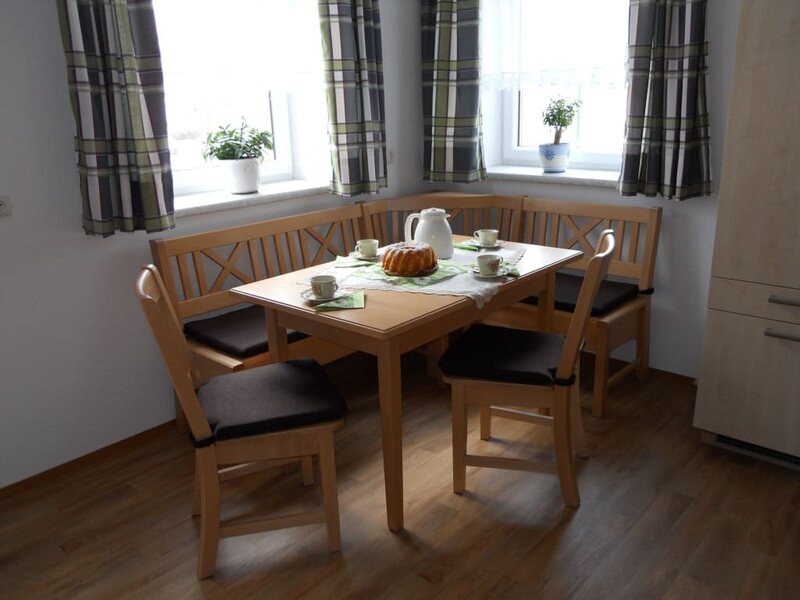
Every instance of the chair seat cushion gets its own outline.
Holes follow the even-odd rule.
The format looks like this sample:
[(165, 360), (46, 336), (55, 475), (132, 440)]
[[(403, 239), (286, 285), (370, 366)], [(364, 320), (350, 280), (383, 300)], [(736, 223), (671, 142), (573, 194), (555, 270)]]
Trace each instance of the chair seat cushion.
[[(601, 284), (591, 311), (591, 316), (598, 317), (606, 314), (626, 302), (638, 296), (639, 290), (636, 284), (607, 280), (603, 280)], [(574, 312), (578, 297), (583, 281), (583, 277), (564, 273), (556, 273), (555, 309), (567, 312)], [(537, 296), (532, 296), (522, 301), (527, 304), (538, 305), (538, 300)]]
[[(269, 348), (264, 310), (261, 306), (252, 306), (220, 315), (188, 322), (184, 326), (184, 333), (189, 337), (213, 348), (240, 358), (245, 358), (266, 352)], [(300, 332), (289, 330), (286, 335), (289, 343), (308, 337)]]
[(449, 347), (440, 359), (439, 367), (446, 376), (450, 376), (544, 386), (552, 386), (555, 382), (555, 375), (565, 340), (562, 335), (497, 327), (485, 325), (475, 325)]
[(347, 408), (344, 401), (322, 367), (314, 359), (301, 359), (256, 368), (215, 377), (199, 389), (197, 395), (211, 427), (212, 435), (218, 440), (261, 434), (317, 424), (338, 419), (344, 416)]

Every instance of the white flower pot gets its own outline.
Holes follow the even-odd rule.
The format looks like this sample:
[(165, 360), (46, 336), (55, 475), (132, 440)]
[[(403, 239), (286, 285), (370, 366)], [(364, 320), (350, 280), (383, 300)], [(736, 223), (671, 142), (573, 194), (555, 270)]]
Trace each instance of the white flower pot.
[(245, 194), (258, 192), (260, 180), (260, 172), (261, 160), (257, 158), (248, 158), (236, 160), (225, 160), (224, 162), (227, 170), (229, 191), (234, 194)]
[(557, 144), (543, 144), (539, 145), (539, 154), (544, 173), (561, 173), (566, 171), (569, 162), (570, 148), (569, 143), (561, 143)]

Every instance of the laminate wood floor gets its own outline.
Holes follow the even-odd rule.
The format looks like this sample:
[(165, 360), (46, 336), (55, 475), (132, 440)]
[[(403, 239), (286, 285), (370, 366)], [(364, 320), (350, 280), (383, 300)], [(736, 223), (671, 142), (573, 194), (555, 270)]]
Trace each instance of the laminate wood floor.
[[(327, 554), (323, 525), (222, 540), (215, 579), (198, 581), (195, 577), (198, 526), (190, 516), (194, 456), (189, 443), (168, 425), (72, 470), (0, 493), (0, 598), (417, 598), (800, 598), (800, 473), (702, 444), (691, 424), (695, 389), (687, 379), (654, 371), (648, 383), (626, 380), (612, 390), (606, 419), (597, 420), (584, 409), (591, 458), (579, 463), (580, 510), (565, 509), (555, 475), (468, 468), (466, 495), (452, 494), (448, 390), (439, 390), (425, 377), (424, 359), (412, 353), (404, 358), (404, 449), (406, 531), (394, 535), (386, 527), (375, 363), (369, 356), (353, 355), (328, 368), (349, 401), (350, 412), (336, 442), (343, 553)], [(302, 488), (299, 471), (287, 468), (254, 474), (224, 487), (225, 509), (237, 513), (319, 503), (319, 487)], [(470, 420), (470, 448), (526, 457), (549, 452), (549, 431), (522, 423), (495, 419), (492, 442), (477, 440), (477, 413)]]

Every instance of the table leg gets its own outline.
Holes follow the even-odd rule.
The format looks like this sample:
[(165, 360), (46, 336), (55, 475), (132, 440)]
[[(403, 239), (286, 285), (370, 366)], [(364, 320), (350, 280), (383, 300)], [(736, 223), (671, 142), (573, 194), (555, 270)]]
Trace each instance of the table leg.
[(402, 400), (400, 355), (399, 348), (393, 344), (389, 344), (387, 348), (378, 355), (379, 386), (385, 486), (388, 528), (394, 531), (402, 530), (404, 525), (403, 514), (402, 430), (402, 415), (401, 404)]
[(289, 359), (289, 353), (286, 328), (278, 326), (277, 312), (269, 308), (265, 307), (265, 313), (268, 341), (269, 339), (269, 351), (272, 358), (272, 362), (283, 362)]
[(551, 272), (546, 275), (546, 283), (544, 288), (538, 293), (538, 329), (542, 331), (552, 331), (552, 322), (554, 310), (555, 282), (555, 272)]

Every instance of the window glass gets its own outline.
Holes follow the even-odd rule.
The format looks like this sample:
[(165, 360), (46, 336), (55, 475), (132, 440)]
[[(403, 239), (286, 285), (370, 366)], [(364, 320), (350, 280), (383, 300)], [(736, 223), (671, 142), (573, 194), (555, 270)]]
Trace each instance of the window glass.
[[(274, 138), (274, 152), (265, 152), (262, 173), (265, 180), (291, 178), (294, 174), (292, 142), (327, 147), (321, 45), (316, 3), (311, 0), (154, 0), (165, 79), (166, 102), (172, 165), (178, 193), (224, 187), (217, 160), (204, 160), (202, 152), (206, 135), (220, 126), (239, 124), (243, 116), (251, 126), (272, 131)], [(302, 114), (316, 124), (319, 135), (315, 140), (293, 140), (290, 114)], [(309, 128), (303, 127), (304, 136)]]
[(582, 104), (575, 121), (564, 133), (561, 140), (572, 144), (572, 166), (618, 166), (623, 147), (626, 94), (626, 64), (628, 27), (628, 0), (561, 0), (557, 3), (547, 0), (485, 0), (483, 4), (482, 35), (484, 93), (502, 93), (510, 99), (503, 102), (502, 124), (496, 123), (504, 132), (502, 143), (504, 162), (538, 162), (537, 145), (553, 142), (553, 130), (542, 124), (542, 114), (550, 100), (559, 97), (569, 100), (580, 100)]

